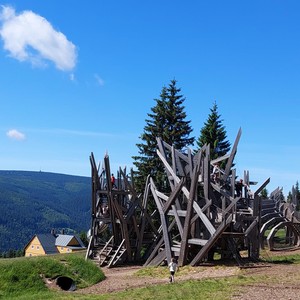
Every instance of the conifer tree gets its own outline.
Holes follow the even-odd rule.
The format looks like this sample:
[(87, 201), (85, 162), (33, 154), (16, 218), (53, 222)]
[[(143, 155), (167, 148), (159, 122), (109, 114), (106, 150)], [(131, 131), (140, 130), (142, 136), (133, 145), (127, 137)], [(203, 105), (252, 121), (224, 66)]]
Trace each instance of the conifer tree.
[(193, 144), (195, 138), (190, 136), (192, 129), (190, 125), (190, 121), (186, 121), (186, 115), (183, 104), (185, 99), (180, 93), (181, 89), (176, 87), (177, 80), (171, 80), (170, 84), (166, 87), (163, 87), (160, 94), (160, 98), (154, 100), (156, 101), (156, 105), (151, 108), (151, 112), (147, 114), (146, 124), (144, 128), (144, 131), (140, 137), (141, 143), (137, 144), (139, 156), (133, 156), (134, 164), (137, 168), (135, 180), (135, 184), (137, 191), (142, 192), (144, 189), (147, 177), (149, 174), (153, 178), (157, 187), (161, 191), (167, 191), (168, 188), (163, 165), (160, 160), (156, 152), (157, 146), (156, 138), (159, 137), (168, 144), (173, 145), (176, 149), (181, 150)]
[(293, 192), (289, 191), (287, 197), (287, 201), (288, 203), (292, 203), (292, 193)]
[(224, 155), (230, 150), (230, 143), (227, 139), (227, 135), (225, 127), (222, 123), (221, 116), (218, 112), (218, 108), (216, 102), (215, 102), (210, 110), (211, 111), (206, 122), (204, 124), (200, 132), (200, 135), (196, 143), (198, 147), (198, 151), (204, 144), (210, 144), (210, 157), (212, 160)]
[(296, 181), (296, 184), (292, 186), (292, 191), (289, 191), (288, 195), (287, 196), (287, 202), (290, 203), (294, 203), (292, 204), (296, 205), (296, 210), (300, 210), (300, 192), (299, 183), (300, 182)]
[(295, 187), (295, 196), (296, 206), (296, 210), (299, 211), (300, 209), (300, 192), (299, 183), (297, 180)]
[(261, 191), (260, 196), (263, 198), (267, 198), (268, 196), (268, 190), (265, 188)]

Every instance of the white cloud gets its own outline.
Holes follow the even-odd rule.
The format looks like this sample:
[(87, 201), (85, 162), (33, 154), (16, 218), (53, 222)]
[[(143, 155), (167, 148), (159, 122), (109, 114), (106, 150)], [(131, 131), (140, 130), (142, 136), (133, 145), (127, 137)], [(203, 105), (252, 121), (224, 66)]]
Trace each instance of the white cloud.
[(13, 130), (9, 130), (6, 134), (10, 139), (17, 140), (25, 140), (26, 136), (25, 138), (25, 134), (24, 134), (19, 131), (15, 129), (11, 129)]
[(59, 70), (66, 71), (74, 69), (77, 57), (75, 44), (67, 40), (66, 36), (62, 33), (55, 30), (49, 22), (44, 18), (30, 11), (24, 11), (17, 15), (14, 9), (8, 6), (2, 6), (2, 11), (0, 11), (0, 21), (2, 22), (2, 26), (0, 29), (0, 36), (4, 42), (4, 49), (8, 51), (12, 57), (20, 61), (29, 61), (34, 65), (44, 65), (48, 61), (52, 61)]

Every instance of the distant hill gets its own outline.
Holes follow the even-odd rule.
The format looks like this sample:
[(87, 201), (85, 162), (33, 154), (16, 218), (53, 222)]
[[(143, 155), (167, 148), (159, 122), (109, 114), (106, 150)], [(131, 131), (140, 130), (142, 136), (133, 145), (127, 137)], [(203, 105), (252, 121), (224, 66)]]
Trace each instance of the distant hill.
[(77, 232), (86, 231), (90, 228), (91, 186), (91, 179), (87, 177), (76, 176), (42, 172), (18, 171), (0, 171), (0, 253), (11, 249), (16, 250), (24, 247), (32, 236), (37, 233), (49, 233), (52, 228), (59, 230), (63, 229), (67, 232)]

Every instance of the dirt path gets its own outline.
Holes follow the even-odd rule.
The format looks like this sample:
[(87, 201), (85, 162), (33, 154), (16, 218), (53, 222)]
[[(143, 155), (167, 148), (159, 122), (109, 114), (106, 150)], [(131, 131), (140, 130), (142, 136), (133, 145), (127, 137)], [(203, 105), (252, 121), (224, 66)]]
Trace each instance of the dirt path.
[(248, 285), (242, 288), (234, 295), (233, 300), (278, 300), (300, 300), (300, 265), (286, 264), (266, 264), (264, 267), (247, 270), (242, 271), (244, 276), (261, 276), (265, 279), (269, 279), (270, 283), (256, 283)]
[[(132, 266), (128, 267), (108, 268), (103, 268), (104, 274), (105, 272), (106, 279), (99, 283), (95, 285), (78, 291), (77, 293), (100, 294), (123, 290), (130, 288), (147, 287), (145, 286), (160, 284), (169, 284), (168, 277), (164, 278), (142, 277), (135, 276), (134, 273), (143, 267)], [(225, 277), (236, 275), (239, 271), (239, 268), (234, 266), (234, 267), (219, 268), (209, 267), (204, 268), (202, 267), (195, 267), (189, 274), (181, 275), (179, 271), (176, 275), (176, 282), (192, 279), (212, 278)]]
[[(192, 271), (184, 275), (180, 275), (180, 269), (176, 276), (176, 282), (192, 279), (216, 278), (233, 276), (237, 275), (250, 276), (261, 276), (269, 280), (270, 284), (262, 283), (255, 283), (242, 288), (236, 292), (232, 299), (237, 300), (278, 300), (300, 300), (300, 265), (288, 264), (271, 264), (261, 263), (251, 268), (241, 269), (237, 266), (215, 267), (211, 266), (207, 267), (198, 267), (192, 268)], [(138, 277), (133, 274), (143, 267), (137, 266), (125, 266), (116, 268), (103, 268), (106, 279), (95, 285), (78, 291), (75, 293), (94, 294), (101, 294), (124, 290), (131, 288), (145, 287), (150, 285), (163, 284), (168, 284), (168, 278)], [(300, 250), (294, 253), (300, 254)]]

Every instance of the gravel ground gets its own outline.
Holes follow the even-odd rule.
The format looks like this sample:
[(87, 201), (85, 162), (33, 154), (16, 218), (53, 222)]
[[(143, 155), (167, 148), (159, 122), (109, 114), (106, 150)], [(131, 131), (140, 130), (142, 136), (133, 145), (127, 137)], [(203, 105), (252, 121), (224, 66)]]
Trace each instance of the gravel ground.
[[(268, 283), (255, 283), (242, 288), (236, 292), (232, 298), (234, 300), (280, 300), (300, 300), (300, 265), (286, 264), (272, 264), (260, 263), (250, 268), (241, 269), (237, 266), (217, 267), (208, 266), (195, 267), (192, 272), (181, 276), (179, 271), (176, 275), (176, 282), (192, 279), (216, 278), (233, 276), (237, 275), (250, 276), (262, 276), (269, 279)], [(101, 294), (141, 287), (145, 287), (151, 285), (164, 284), (168, 284), (168, 278), (138, 277), (133, 274), (143, 267), (137, 266), (125, 266), (114, 268), (103, 268), (106, 279), (99, 283), (87, 288), (76, 291), (76, 293), (83, 294)], [(299, 250), (287, 254), (300, 254)], [(277, 253), (283, 255), (286, 253)]]
[(266, 264), (261, 267), (240, 271), (245, 276), (260, 276), (268, 279), (269, 283), (255, 283), (242, 288), (231, 298), (234, 300), (278, 300), (300, 300), (300, 265), (286, 264)]
[[(162, 284), (169, 284), (169, 278), (138, 277), (133, 274), (143, 267), (129, 266), (131, 267), (125, 266), (126, 267), (110, 268), (103, 268), (104, 274), (105, 272), (106, 279), (97, 284), (90, 287), (84, 289), (78, 290), (78, 293), (91, 294), (100, 294), (124, 290), (131, 288), (143, 287), (151, 285)], [(203, 270), (203, 267), (195, 267), (193, 272), (182, 276), (180, 275), (180, 271), (176, 274), (175, 278), (175, 282), (192, 279), (194, 279), (224, 277), (236, 275), (239, 271), (239, 267), (234, 267), (218, 268), (208, 267)]]

